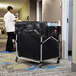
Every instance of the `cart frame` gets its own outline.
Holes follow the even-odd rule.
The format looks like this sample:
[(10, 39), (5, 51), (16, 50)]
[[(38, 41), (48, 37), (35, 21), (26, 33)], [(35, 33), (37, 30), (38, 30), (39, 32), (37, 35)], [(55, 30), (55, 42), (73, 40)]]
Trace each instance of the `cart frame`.
[(47, 42), (50, 38), (52, 38), (58, 42), (59, 42), (59, 57), (57, 59), (57, 63), (60, 63), (60, 41), (55, 38), (52, 36), (48, 37), (47, 39), (43, 41), (43, 37), (41, 35), (40, 40), (40, 60), (36, 60), (23, 57), (19, 57), (18, 53), (18, 49), (17, 45), (18, 47), (17, 41), (18, 43), (17, 37), (17, 33), (16, 35), (16, 57), (15, 62), (17, 62), (19, 58), (20, 59), (24, 59), (25, 60), (34, 62), (39, 63), (40, 66), (44, 65), (43, 64), (42, 55), (43, 50), (42, 47), (43, 49), (43, 44)]

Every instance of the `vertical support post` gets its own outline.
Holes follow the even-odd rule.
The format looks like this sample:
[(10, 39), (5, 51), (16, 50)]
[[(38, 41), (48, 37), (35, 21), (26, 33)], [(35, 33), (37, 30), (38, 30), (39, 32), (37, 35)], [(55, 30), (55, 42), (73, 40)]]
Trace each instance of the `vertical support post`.
[(67, 20), (69, 17), (69, 0), (63, 0), (62, 4), (63, 2), (62, 13), (62, 58), (64, 59), (68, 59), (68, 24)]
[(40, 44), (41, 42), (40, 47), (40, 62), (42, 62), (42, 45), (43, 37), (41, 35), (40, 40)]
[(17, 33), (16, 35), (16, 57), (15, 62), (19, 61), (18, 60), (18, 54), (17, 43)]
[(18, 58), (18, 53), (17, 42), (17, 33), (16, 36), (16, 54)]
[(37, 21), (39, 21), (39, 1), (37, 0)]

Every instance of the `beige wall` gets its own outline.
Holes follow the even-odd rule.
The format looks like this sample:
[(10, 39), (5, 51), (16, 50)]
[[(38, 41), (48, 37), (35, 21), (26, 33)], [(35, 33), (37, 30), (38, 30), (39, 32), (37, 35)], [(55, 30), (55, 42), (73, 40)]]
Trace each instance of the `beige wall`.
[(73, 36), (72, 41), (72, 63), (76, 64), (76, 0), (73, 0), (73, 26), (72, 29), (73, 27), (72, 36), (73, 34), (72, 38)]
[(39, 21), (42, 21), (42, 1), (40, 1), (39, 4), (39, 15), (40, 13), (39, 17)]
[(60, 6), (60, 2), (63, 0), (43, 0), (42, 4), (43, 4), (42, 8), (43, 6), (43, 21), (53, 21), (57, 22), (58, 20), (62, 20), (62, 8)]
[(30, 0), (30, 20), (32, 21), (36, 21), (36, 1)]
[(19, 10), (18, 14), (19, 12), (19, 19), (24, 20), (26, 20), (28, 15), (29, 17), (30, 15), (30, 0), (27, 0), (20, 10)]
[[(43, 8), (42, 11), (43, 11), (43, 16), (42, 16), (42, 19), (43, 21), (53, 21), (53, 22), (58, 22), (59, 20), (62, 20), (62, 8), (60, 7), (60, 2), (61, 0), (44, 0), (42, 1), (42, 8)], [(36, 21), (36, 1), (33, 0), (27, 0), (27, 2), (23, 5), (23, 7), (20, 9), (20, 11), (19, 11), (19, 19), (26, 20), (27, 16), (30, 16), (30, 19), (31, 21)], [(40, 12), (40, 14), (42, 13)], [(41, 18), (41, 17), (40, 18)], [(41, 19), (40, 20), (41, 20)]]

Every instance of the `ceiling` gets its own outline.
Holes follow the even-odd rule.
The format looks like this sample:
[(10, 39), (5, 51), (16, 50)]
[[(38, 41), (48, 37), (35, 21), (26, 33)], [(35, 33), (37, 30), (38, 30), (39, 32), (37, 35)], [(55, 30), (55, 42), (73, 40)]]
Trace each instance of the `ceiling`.
[(16, 14), (19, 10), (27, 0), (0, 0), (0, 17), (3, 17), (4, 15), (7, 11), (7, 6), (11, 6), (15, 9), (14, 10)]

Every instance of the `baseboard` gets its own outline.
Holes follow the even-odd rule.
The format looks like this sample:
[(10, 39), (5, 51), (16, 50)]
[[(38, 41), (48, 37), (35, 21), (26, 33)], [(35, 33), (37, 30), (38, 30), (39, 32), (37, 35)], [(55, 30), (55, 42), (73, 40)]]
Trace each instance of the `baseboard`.
[(76, 64), (72, 63), (71, 67), (72, 65), (72, 72), (76, 72)]

